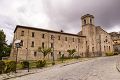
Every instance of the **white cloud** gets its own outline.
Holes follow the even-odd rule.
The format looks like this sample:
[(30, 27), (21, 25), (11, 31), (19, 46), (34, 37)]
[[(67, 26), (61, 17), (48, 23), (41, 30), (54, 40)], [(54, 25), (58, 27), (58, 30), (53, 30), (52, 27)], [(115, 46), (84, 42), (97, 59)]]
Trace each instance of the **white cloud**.
[[(11, 42), (13, 37), (13, 32), (15, 28), (15, 25), (19, 25), (18, 24), (22, 25), (33, 26), (45, 28), (48, 28), (49, 18), (44, 11), (43, 4), (42, 5), (42, 0), (38, 0), (34, 1), (35, 0), (23, 0), (25, 1), (19, 0), (2, 0), (0, 4), (0, 29), (3, 29), (7, 36), (8, 43), (10, 43)], [(11, 36), (12, 34), (12, 37), (9, 36)]]
[(114, 26), (106, 31), (110, 32), (120, 32), (120, 25), (115, 25), (117, 26)]

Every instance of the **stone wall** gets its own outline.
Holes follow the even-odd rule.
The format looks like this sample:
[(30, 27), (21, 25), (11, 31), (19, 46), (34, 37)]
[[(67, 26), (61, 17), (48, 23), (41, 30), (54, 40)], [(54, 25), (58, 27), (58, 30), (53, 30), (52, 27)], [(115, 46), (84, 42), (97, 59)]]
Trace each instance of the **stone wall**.
[[(52, 44), (54, 43), (54, 47), (55, 59), (59, 58), (60, 57), (60, 53), (63, 54), (65, 54), (67, 57), (68, 53), (67, 50), (70, 49), (76, 49), (77, 52), (75, 53), (80, 56), (85, 57), (86, 47), (86, 38), (82, 36), (75, 35), (71, 35), (65, 34), (61, 32), (62, 33), (57, 33), (44, 31), (31, 29), (27, 28), (29, 29), (25, 28), (19, 27), (14, 34), (15, 36), (14, 38), (15, 40), (18, 39), (23, 41), (23, 45), (19, 50), (18, 59), (21, 60), (29, 59), (31, 60), (42, 59), (42, 55), (41, 54), (43, 53), (38, 52), (38, 47), (42, 47), (42, 43), (44, 43), (44, 47), (46, 48), (50, 48), (51, 46), (51, 42)], [(54, 42), (53, 43), (53, 39), (51, 39), (51, 35), (52, 36), (56, 37), (54, 38)], [(50, 59), (51, 59), (51, 53), (50, 55), (46, 56)], [(21, 36), (22, 31), (24, 31), (24, 36)], [(14, 51), (11, 52), (14, 52), (15, 50), (15, 43), (13, 47)], [(34, 37), (32, 37), (32, 32), (34, 32)], [(34, 42), (34, 47), (32, 47), (32, 42)], [(44, 33), (44, 38), (42, 38), (42, 36)], [(60, 39), (59, 41), (59, 37), (60, 35)], [(15, 52), (16, 53), (11, 53), (13, 54), (17, 53)]]

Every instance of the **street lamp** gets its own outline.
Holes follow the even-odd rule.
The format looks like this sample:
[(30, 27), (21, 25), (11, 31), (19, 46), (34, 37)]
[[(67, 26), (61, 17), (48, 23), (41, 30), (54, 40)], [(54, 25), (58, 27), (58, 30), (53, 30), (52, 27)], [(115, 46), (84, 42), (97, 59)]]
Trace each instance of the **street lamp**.
[(52, 65), (55, 65), (54, 53), (54, 40), (55, 38), (52, 34), (51, 38), (52, 36), (53, 44), (53, 53), (52, 51), (53, 60)]
[(16, 40), (15, 43), (16, 49), (17, 47), (16, 59), (15, 72), (16, 74), (17, 62), (18, 50), (18, 48), (21, 48), (21, 44), (20, 46), (21, 40)]

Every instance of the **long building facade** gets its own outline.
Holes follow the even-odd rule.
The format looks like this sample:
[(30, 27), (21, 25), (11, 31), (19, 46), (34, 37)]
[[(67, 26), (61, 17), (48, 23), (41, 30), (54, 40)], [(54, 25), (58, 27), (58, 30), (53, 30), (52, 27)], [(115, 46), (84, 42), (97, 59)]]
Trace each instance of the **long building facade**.
[[(42, 53), (37, 51), (39, 47), (49, 48), (54, 46), (54, 53), (55, 59), (56, 59), (60, 58), (61, 54), (65, 54), (63, 55), (68, 56), (68, 54), (67, 50), (75, 49), (76, 51), (75, 55), (83, 57), (88, 57), (101, 56), (105, 56), (105, 53), (108, 52), (113, 52), (113, 42), (110, 35), (99, 26), (95, 26), (94, 23), (94, 16), (89, 14), (87, 14), (81, 17), (82, 25), (82, 30), (77, 34), (66, 33), (62, 31), (55, 31), (43, 29), (30, 27), (26, 26), (17, 25), (15, 29), (14, 34), (13, 45), (10, 57), (11, 59), (15, 59), (15, 58), (17, 51), (16, 47), (15, 46), (15, 40), (20, 40), (22, 41), (22, 45), (21, 48), (18, 49), (18, 60), (24, 60), (28, 59), (31, 60), (35, 60), (42, 59), (43, 57)], [(52, 59), (52, 55), (50, 53), (47, 57), (48, 59)]]

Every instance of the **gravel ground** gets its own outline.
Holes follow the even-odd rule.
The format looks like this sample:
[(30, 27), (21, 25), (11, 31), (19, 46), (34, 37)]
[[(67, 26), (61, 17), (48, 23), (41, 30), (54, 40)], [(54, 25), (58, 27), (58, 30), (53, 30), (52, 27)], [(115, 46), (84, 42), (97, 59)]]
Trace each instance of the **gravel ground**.
[(13, 80), (120, 80), (120, 72), (117, 71), (116, 67), (116, 63), (119, 58), (119, 56), (113, 56), (111, 57), (102, 57), (93, 59), (88, 61), (80, 62), (74, 64), (63, 66), (57, 66), (53, 67), (50, 69), (43, 71), (37, 73), (24, 76), (16, 78), (10, 79)]

